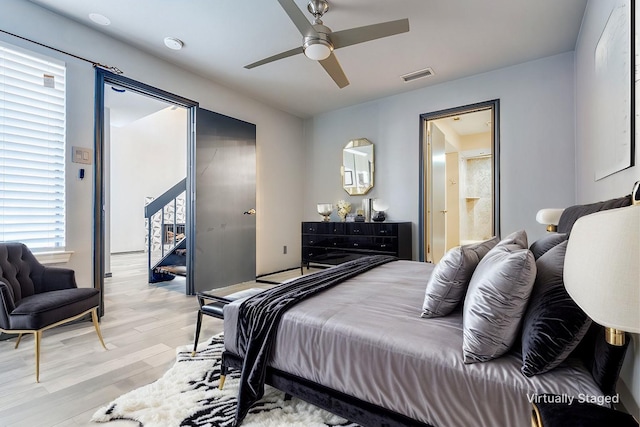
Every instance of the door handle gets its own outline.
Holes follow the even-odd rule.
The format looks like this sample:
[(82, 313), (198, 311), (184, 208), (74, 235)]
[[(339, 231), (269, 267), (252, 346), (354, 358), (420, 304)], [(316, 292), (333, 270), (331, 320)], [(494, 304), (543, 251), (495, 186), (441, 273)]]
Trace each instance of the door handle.
[(256, 214), (256, 210), (253, 208), (249, 210), (244, 212), (243, 214), (246, 215), (254, 215)]
[(447, 210), (440, 210), (441, 213), (446, 214), (447, 212)]

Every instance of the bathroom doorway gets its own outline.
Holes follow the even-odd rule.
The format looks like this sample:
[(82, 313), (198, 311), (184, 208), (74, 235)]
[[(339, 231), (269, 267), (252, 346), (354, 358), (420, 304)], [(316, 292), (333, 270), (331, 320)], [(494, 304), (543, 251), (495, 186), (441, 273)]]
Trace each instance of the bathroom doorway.
[(498, 115), (499, 100), (487, 102), (421, 115), (420, 162), (420, 241), (419, 256), (421, 261), (437, 263), (450, 248), (488, 239), (499, 234), (499, 153), (498, 149), (499, 133)]

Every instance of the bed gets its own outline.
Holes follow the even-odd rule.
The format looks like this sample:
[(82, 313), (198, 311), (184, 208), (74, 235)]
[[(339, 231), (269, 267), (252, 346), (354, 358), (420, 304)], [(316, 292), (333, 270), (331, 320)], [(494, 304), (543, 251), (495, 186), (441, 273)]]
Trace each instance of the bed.
[[(522, 374), (523, 359), (519, 338), (505, 355), (479, 363), (466, 363), (463, 354), (463, 308), (459, 303), (450, 314), (439, 317), (425, 318), (420, 316), (426, 285), (435, 268), (433, 264), (400, 260), (385, 263), (348, 279), (296, 304), (283, 313), (273, 340), (265, 381), (277, 388), (364, 426), (458, 426), (475, 425), (498, 426), (531, 426), (531, 402), (537, 395), (550, 394), (565, 396), (600, 396), (613, 394), (625, 349), (614, 349), (604, 344), (604, 334), (598, 325), (592, 324), (576, 349), (559, 365), (548, 372), (528, 377)], [(244, 349), (238, 346), (238, 317), (244, 300), (238, 300), (224, 307), (224, 340), (223, 371), (242, 368)], [(567, 234), (576, 218), (593, 211), (630, 205), (630, 197), (595, 204), (572, 207), (565, 211), (557, 232)]]

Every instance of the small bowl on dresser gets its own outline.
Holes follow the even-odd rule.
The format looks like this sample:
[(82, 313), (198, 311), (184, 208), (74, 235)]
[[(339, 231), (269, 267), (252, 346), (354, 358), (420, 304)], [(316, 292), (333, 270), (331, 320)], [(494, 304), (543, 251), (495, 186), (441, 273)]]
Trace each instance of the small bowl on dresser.
[(317, 204), (317, 211), (322, 217), (323, 215), (323, 221), (325, 222), (329, 222), (330, 220), (330, 216), (333, 210), (333, 206), (334, 205), (325, 203), (323, 204)]

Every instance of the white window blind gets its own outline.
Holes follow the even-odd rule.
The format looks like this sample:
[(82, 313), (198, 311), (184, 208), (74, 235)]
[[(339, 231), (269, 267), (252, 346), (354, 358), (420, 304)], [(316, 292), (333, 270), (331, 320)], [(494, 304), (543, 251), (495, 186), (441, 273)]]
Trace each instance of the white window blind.
[(0, 241), (21, 241), (34, 250), (46, 250), (65, 249), (65, 66), (61, 62), (5, 45), (0, 43)]

